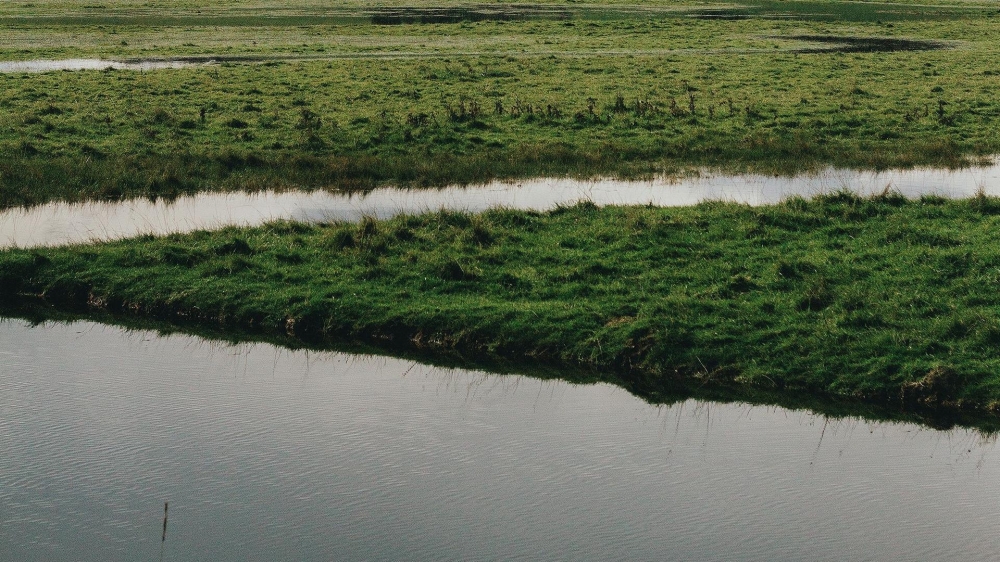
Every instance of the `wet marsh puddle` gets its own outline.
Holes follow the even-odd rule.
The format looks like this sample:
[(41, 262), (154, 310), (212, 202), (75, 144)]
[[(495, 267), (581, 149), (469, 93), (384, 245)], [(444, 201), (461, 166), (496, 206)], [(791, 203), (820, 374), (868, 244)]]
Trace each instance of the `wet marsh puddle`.
[(441, 210), (478, 212), (497, 207), (543, 211), (587, 200), (599, 205), (687, 206), (714, 200), (756, 205), (776, 203), (791, 196), (809, 197), (844, 189), (868, 196), (891, 188), (910, 198), (933, 195), (955, 198), (971, 197), (980, 191), (1000, 197), (1000, 164), (990, 166), (955, 170), (923, 169), (865, 172), (829, 169), (816, 174), (788, 177), (745, 175), (733, 176), (705, 174), (701, 177), (644, 181), (544, 179), (436, 189), (404, 189), (387, 187), (360, 194), (319, 191), (308, 192), (206, 193), (170, 201), (135, 200), (113, 203), (54, 203), (27, 209), (16, 208), (0, 212), (0, 247), (37, 247), (116, 239), (145, 234), (161, 234), (218, 228), (229, 225), (257, 225), (281, 219), (310, 222), (356, 221), (366, 216), (381, 218)]
[(51, 60), (42, 59), (18, 61), (0, 61), (0, 73), (37, 73), (63, 71), (104, 71), (108, 70), (149, 71), (187, 68), (229, 63), (266, 63), (306, 61), (329, 58), (325, 57), (293, 55), (275, 55), (269, 56), (247, 55), (229, 55), (225, 56), (207, 55), (192, 55), (166, 58), (128, 59), (121, 60), (109, 59), (91, 59), (87, 58)]
[(162, 60), (122, 61), (98, 59), (62, 59), (55, 60), (0, 61), (0, 73), (36, 73), (62, 71), (104, 70), (110, 69), (144, 71), (189, 67), (198, 64), (204, 64), (208, 62), (200, 63), (181, 60)]

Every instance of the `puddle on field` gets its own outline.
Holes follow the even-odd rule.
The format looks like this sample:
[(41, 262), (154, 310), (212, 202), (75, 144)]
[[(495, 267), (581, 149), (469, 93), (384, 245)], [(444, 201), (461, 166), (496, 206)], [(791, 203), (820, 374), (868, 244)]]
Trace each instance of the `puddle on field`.
[(103, 59), (64, 59), (58, 60), (40, 59), (17, 61), (0, 61), (0, 73), (36, 73), (60, 71), (113, 70), (150, 71), (154, 70), (186, 68), (228, 63), (269, 63), (322, 60), (336, 57), (301, 55), (273, 55), (269, 56), (251, 55), (188, 55), (168, 58), (128, 59), (123, 60)]
[(211, 61), (163, 60), (122, 61), (98, 59), (64, 59), (57, 60), (0, 61), (0, 73), (36, 73), (58, 71), (103, 70), (109, 69), (145, 71), (153, 70), (190, 67), (209, 63)]
[(141, 234), (162, 234), (217, 228), (228, 225), (256, 225), (280, 219), (313, 222), (355, 221), (366, 216), (381, 218), (441, 210), (476, 212), (499, 207), (542, 211), (587, 200), (599, 205), (628, 205), (685, 206), (715, 199), (752, 205), (773, 204), (792, 196), (809, 197), (844, 189), (866, 196), (892, 188), (910, 199), (932, 194), (956, 199), (972, 196), (981, 190), (988, 195), (1000, 196), (1000, 163), (992, 166), (949, 170), (927, 168), (873, 172), (829, 169), (816, 174), (788, 177), (753, 175), (703, 175), (695, 178), (661, 179), (650, 181), (539, 179), (511, 183), (497, 182), (476, 186), (421, 189), (379, 188), (367, 193), (306, 192), (206, 193), (169, 201), (132, 200), (123, 202), (53, 203), (27, 209), (17, 208), (0, 212), (0, 247), (35, 247), (124, 238)]

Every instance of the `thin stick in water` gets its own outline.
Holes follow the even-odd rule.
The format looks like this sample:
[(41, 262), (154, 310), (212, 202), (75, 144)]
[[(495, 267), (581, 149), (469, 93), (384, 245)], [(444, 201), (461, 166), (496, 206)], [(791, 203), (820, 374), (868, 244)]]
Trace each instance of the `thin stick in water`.
[(168, 511), (169, 502), (165, 502), (164, 507), (163, 530), (162, 534), (161, 543), (165, 541), (167, 529)]

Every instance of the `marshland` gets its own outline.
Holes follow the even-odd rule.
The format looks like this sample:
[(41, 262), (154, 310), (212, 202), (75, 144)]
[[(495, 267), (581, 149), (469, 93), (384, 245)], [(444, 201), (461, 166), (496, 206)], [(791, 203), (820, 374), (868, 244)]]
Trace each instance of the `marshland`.
[(422, 186), (553, 175), (642, 177), (708, 167), (738, 172), (795, 173), (828, 166), (880, 169), (918, 165), (957, 166), (1000, 152), (997, 136), (997, 9), (988, 4), (922, 5), (843, 2), (776, 2), (732, 8), (733, 19), (721, 8), (671, 3), (635, 6), (509, 6), (517, 17), (494, 17), (503, 7), (466, 18), (458, 8), (450, 18), (401, 17), (388, 23), (366, 6), (216, 5), (211, 10), (172, 1), (156, 11), (126, 2), (91, 7), (70, 2), (32, 9), (6, 4), (1, 15), (6, 30), (0, 58), (10, 61), (77, 59), (203, 63), (148, 71), (115, 70), (68, 72), (0, 72), (0, 206), (31, 205), (48, 201), (176, 196), (201, 191), (311, 188), (366, 189), (387, 183)]
[[(0, 5), (0, 222), (0, 362), (0, 504), (0, 559), (227, 558), (606, 558), (629, 551), (636, 558), (988, 558), (997, 545), (984, 525), (996, 516), (993, 450), (1000, 401), (1000, 265), (997, 157), (1000, 152), (1000, 5), (987, 1), (896, 2), (808, 1), (593, 3), (340, 2), (61, 0)], [(31, 218), (141, 209), (164, 214), (166, 227), (139, 215), (132, 226), (43, 224)], [(171, 527), (161, 540), (159, 523), (169, 499)], [(884, 474), (907, 474), (909, 488), (893, 484)], [(284, 197), (300, 206), (267, 214)], [(227, 214), (226, 204), (265, 202)]]

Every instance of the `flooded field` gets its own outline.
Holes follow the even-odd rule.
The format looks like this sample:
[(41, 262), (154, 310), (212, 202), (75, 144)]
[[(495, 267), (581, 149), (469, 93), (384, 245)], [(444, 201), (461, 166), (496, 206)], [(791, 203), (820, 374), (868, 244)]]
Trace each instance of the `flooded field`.
[[(84, 322), (31, 326), (20, 320), (0, 321), (0, 560), (110, 560), (548, 559), (989, 560), (1000, 546), (994, 527), (1000, 512), (1000, 470), (994, 438), (965, 430), (938, 431), (913, 425), (836, 419), (773, 407), (688, 401), (667, 405), (649, 404), (616, 387), (438, 368), (393, 358), (287, 350), (263, 344), (223, 345), (184, 335), (165, 336)], [(166, 542), (161, 542), (163, 503), (170, 502)]]
[(1000, 165), (989, 166), (952, 170), (922, 168), (881, 172), (865, 172), (829, 169), (816, 174), (791, 177), (704, 175), (699, 177), (648, 181), (541, 179), (513, 183), (497, 182), (484, 185), (427, 189), (380, 188), (364, 194), (325, 192), (208, 193), (169, 201), (136, 200), (118, 203), (49, 204), (29, 209), (13, 209), (0, 212), (0, 247), (33, 247), (122, 238), (145, 233), (159, 234), (216, 228), (226, 225), (254, 225), (280, 219), (314, 222), (355, 221), (365, 216), (385, 218), (404, 213), (418, 213), (443, 209), (475, 212), (497, 207), (543, 210), (587, 200), (599, 205), (632, 205), (681, 206), (716, 200), (758, 205), (775, 203), (792, 196), (808, 197), (845, 189), (868, 196), (891, 188), (912, 199), (931, 194), (954, 198), (970, 197), (980, 191), (990, 195), (1000, 195)]

